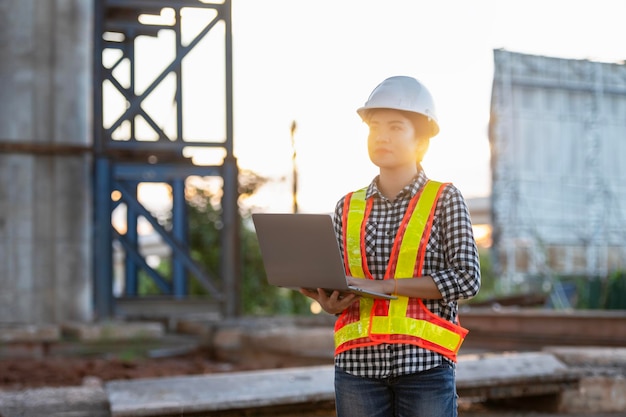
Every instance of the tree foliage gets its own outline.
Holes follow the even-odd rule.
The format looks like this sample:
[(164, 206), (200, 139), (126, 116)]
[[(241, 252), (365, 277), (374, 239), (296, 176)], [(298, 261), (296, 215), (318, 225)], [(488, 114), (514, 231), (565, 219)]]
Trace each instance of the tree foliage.
[[(310, 304), (307, 298), (292, 290), (278, 288), (268, 284), (260, 253), (258, 241), (251, 220), (252, 209), (240, 203), (255, 193), (267, 180), (250, 171), (243, 171), (239, 177), (240, 211), (240, 232), (239, 241), (241, 257), (239, 284), (243, 314), (258, 315), (283, 314), (310, 314)], [(219, 276), (221, 253), (220, 234), (222, 230), (222, 212), (219, 192), (206, 187), (190, 186), (187, 191), (189, 235), (189, 243), (192, 256), (204, 269), (214, 276)], [(202, 286), (192, 280), (190, 284), (190, 294), (203, 296), (206, 292)]]

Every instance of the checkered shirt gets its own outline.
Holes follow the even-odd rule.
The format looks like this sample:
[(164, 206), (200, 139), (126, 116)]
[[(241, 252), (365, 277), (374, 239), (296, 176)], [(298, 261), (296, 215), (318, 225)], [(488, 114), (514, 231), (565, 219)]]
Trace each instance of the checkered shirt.
[[(473, 297), (480, 289), (480, 269), (478, 252), (474, 238), (468, 209), (460, 191), (450, 183), (443, 191), (436, 206), (432, 228), (424, 260), (424, 275), (431, 275), (444, 298), (440, 300), (423, 300), (425, 306), (432, 312), (452, 322), (456, 322), (458, 311), (457, 300)], [(438, 353), (408, 344), (382, 344), (372, 346), (355, 348), (336, 355), (334, 364), (350, 374), (371, 378), (385, 378), (421, 372), (451, 361)], [(385, 198), (378, 189), (376, 177), (369, 186), (365, 197), (374, 199), (372, 210), (367, 222), (365, 241), (368, 267), (374, 279), (383, 279), (397, 231), (410, 201), (429, 180), (421, 169), (414, 180), (401, 191), (393, 202)], [(345, 196), (336, 205), (334, 219), (335, 231), (343, 253), (342, 215)]]

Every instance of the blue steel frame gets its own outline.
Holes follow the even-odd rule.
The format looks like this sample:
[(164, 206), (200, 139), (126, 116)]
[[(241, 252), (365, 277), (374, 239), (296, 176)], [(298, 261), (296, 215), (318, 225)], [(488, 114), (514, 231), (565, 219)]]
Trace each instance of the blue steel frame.
[[(94, 216), (94, 304), (97, 318), (106, 319), (115, 315), (115, 298), (113, 292), (113, 242), (118, 241), (126, 253), (124, 297), (137, 297), (138, 275), (143, 269), (165, 296), (183, 300), (187, 295), (189, 274), (197, 279), (221, 307), (224, 316), (231, 317), (239, 314), (238, 278), (240, 268), (238, 194), (238, 167), (233, 152), (232, 69), (232, 45), (231, 0), (206, 4), (196, 0), (95, 0), (94, 21)], [(210, 31), (220, 20), (225, 24), (225, 79), (226, 137), (224, 141), (185, 141), (183, 129), (183, 105), (182, 60)], [(223, 180), (221, 254), (219, 277), (202, 270), (189, 254), (188, 241), (188, 223), (184, 191), (186, 177), (193, 176), (221, 176)], [(142, 94), (136, 96), (134, 78), (135, 58), (134, 41), (139, 36), (155, 36), (159, 30), (173, 30), (177, 36), (175, 58), (154, 80)], [(141, 106), (142, 102), (171, 72), (176, 75), (177, 138), (169, 138)], [(146, 219), (172, 250), (172, 277), (168, 280), (150, 267), (138, 249), (137, 221), (140, 216)], [(170, 184), (173, 193), (172, 230), (167, 231), (137, 199), (137, 185), (143, 182), (161, 182)], [(180, 10), (184, 8), (209, 8), (216, 11), (216, 15), (188, 45), (182, 45), (181, 38)], [(109, 127), (103, 126), (103, 83), (108, 80), (127, 101), (126, 111)], [(226, 156), (221, 166), (195, 166), (182, 156), (182, 149), (189, 146), (215, 147), (224, 148)], [(158, 14), (165, 7), (174, 9), (176, 23), (172, 26), (146, 26), (137, 21), (140, 14)], [(158, 135), (157, 141), (138, 141), (135, 137), (135, 116), (141, 116)], [(127, 232), (119, 234), (112, 225), (112, 212), (120, 204), (125, 204), (127, 209)], [(129, 61), (129, 86), (125, 88), (112, 72), (124, 59)], [(113, 66), (105, 69), (102, 59), (104, 51), (110, 48), (119, 49), (123, 54)], [(130, 122), (131, 138), (123, 141), (112, 139), (112, 133), (124, 122)], [(121, 40), (116, 42), (104, 39), (104, 33), (122, 34)], [(112, 195), (115, 190), (122, 197), (113, 202)]]

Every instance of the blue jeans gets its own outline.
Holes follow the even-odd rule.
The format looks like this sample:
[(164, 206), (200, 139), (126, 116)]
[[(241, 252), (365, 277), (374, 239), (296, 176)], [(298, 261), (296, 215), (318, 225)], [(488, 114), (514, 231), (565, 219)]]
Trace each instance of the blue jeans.
[(448, 363), (438, 367), (416, 374), (380, 379), (363, 378), (349, 374), (339, 368), (335, 367), (335, 389), (337, 417), (457, 417), (457, 398), (455, 380), (455, 371)]

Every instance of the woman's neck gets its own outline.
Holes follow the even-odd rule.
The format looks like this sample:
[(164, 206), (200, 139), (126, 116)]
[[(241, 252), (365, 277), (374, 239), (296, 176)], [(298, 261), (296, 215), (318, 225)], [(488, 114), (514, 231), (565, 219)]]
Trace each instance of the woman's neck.
[(381, 169), (378, 180), (378, 186), (379, 190), (385, 197), (391, 201), (393, 201), (403, 188), (412, 181), (418, 172), (416, 165), (402, 170), (391, 170)]

